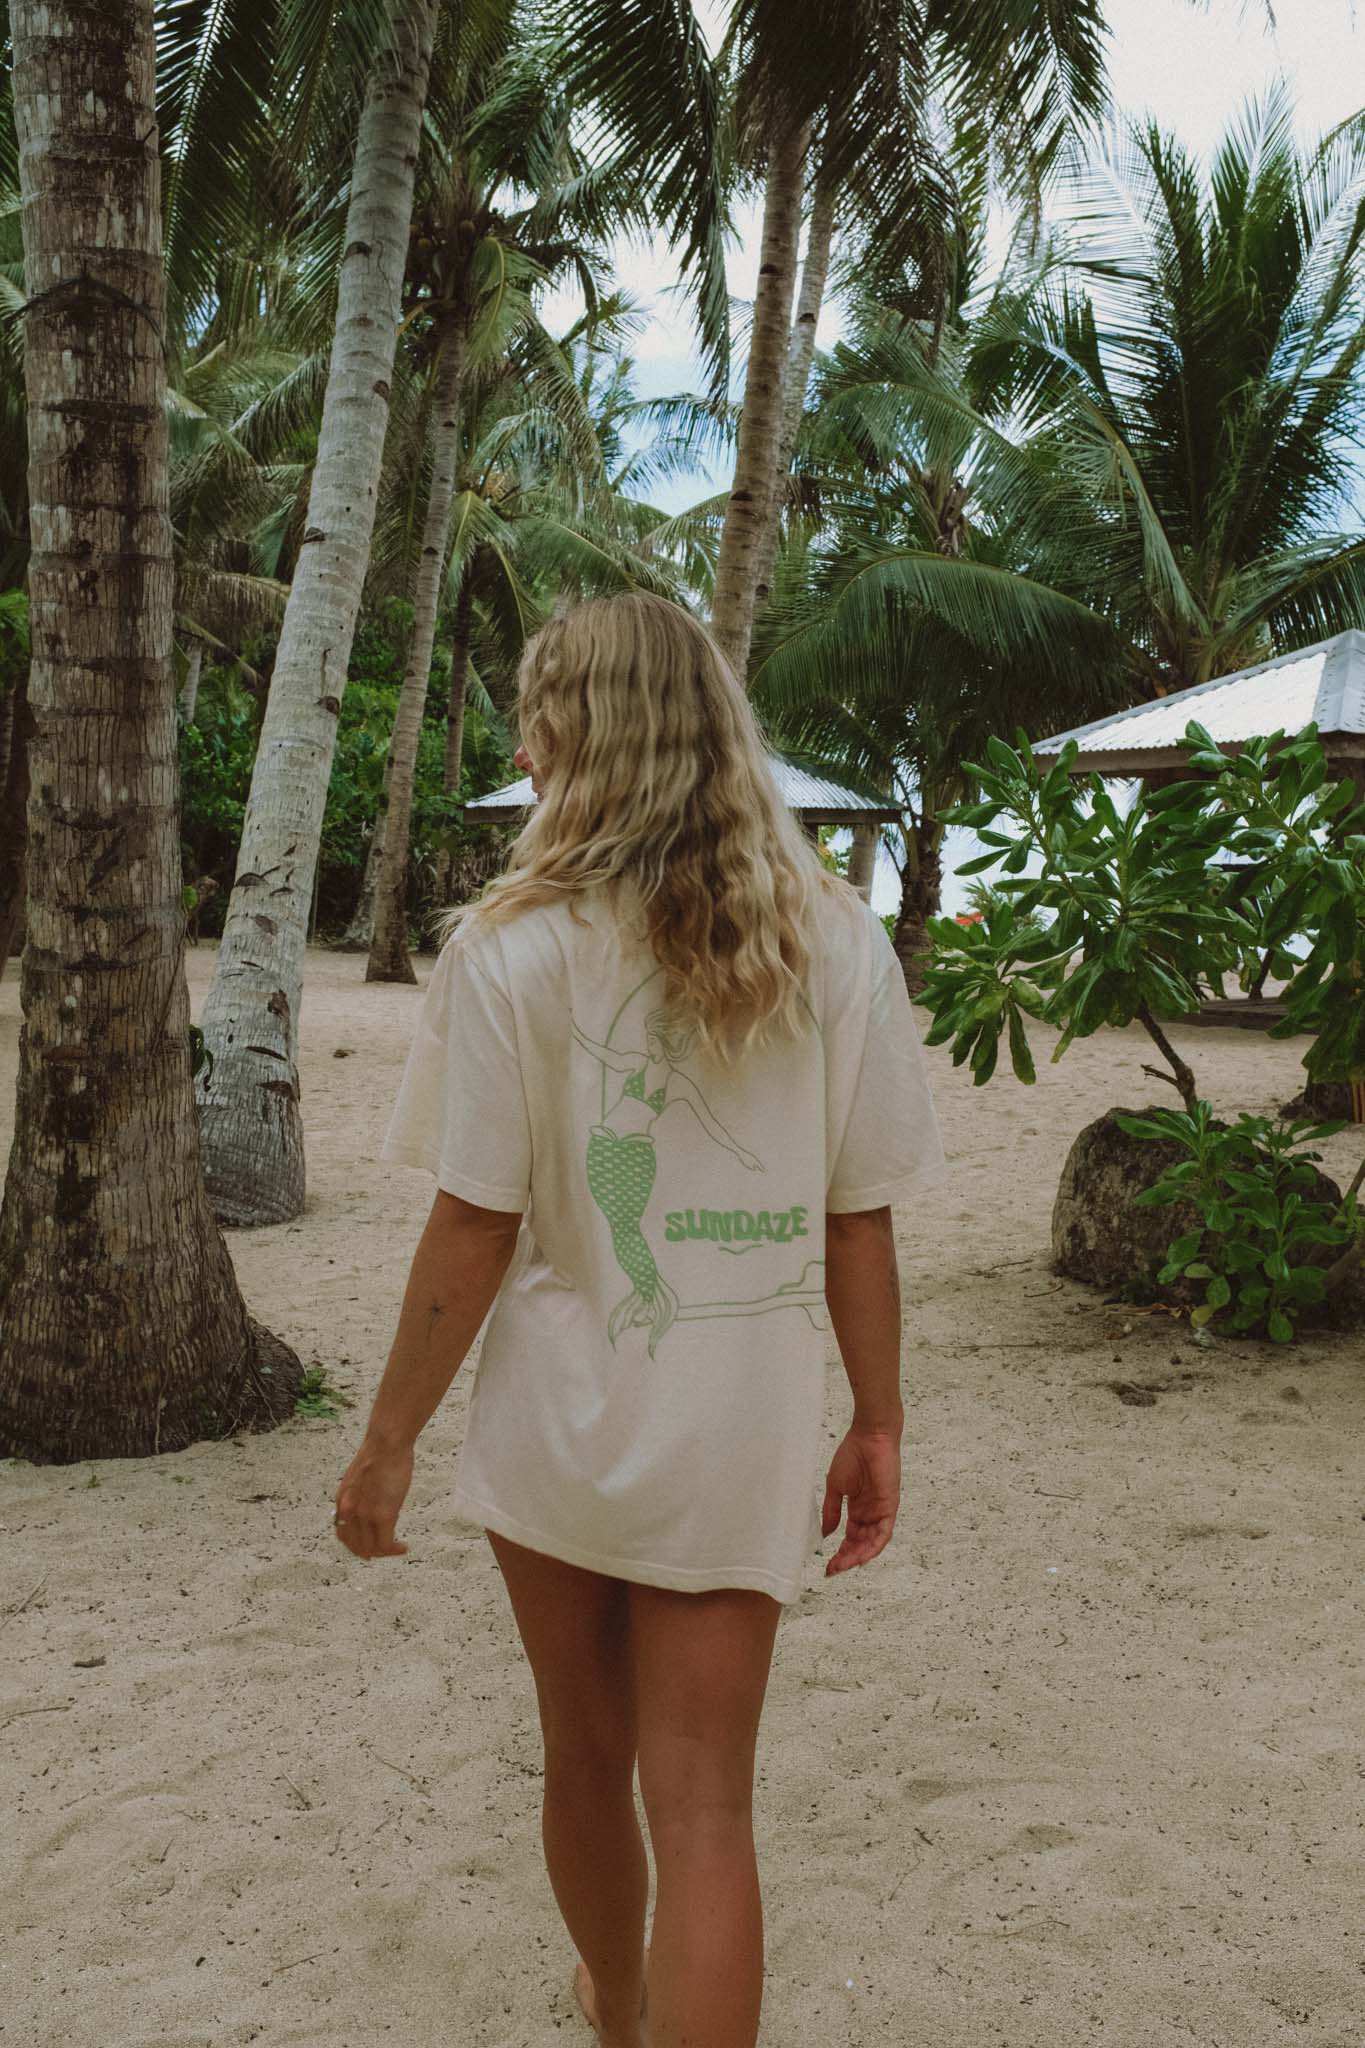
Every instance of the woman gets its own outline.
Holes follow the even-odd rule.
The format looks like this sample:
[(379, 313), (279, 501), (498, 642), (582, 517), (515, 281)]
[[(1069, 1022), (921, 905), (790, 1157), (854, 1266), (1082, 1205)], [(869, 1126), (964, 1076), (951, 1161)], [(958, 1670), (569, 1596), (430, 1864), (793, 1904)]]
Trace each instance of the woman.
[[(941, 1150), (903, 979), (880, 922), (819, 860), (781, 802), (748, 700), (704, 629), (666, 601), (636, 593), (586, 603), (529, 644), (519, 680), (522, 765), (540, 798), (501, 876), (469, 910), (449, 915), (381, 1156), (431, 1170), (438, 1183), (364, 1441), (336, 1493), (336, 1534), (361, 1559), (406, 1554), (394, 1528), (411, 1479), (414, 1446), (490, 1309), (450, 1506), (487, 1532), (534, 1675), (545, 1747), (543, 1835), (549, 1877), (579, 1957), (573, 1985), (603, 2048), (754, 2048), (762, 1988), (762, 1917), (750, 1814), (756, 1737), (780, 1611), (800, 1595), (817, 1541), (848, 1519), (826, 1575), (869, 1563), (890, 1541), (900, 1488), (899, 1296), (889, 1205), (941, 1173)], [(817, 1504), (826, 1337), (831, 1324), (853, 1392), (853, 1416)], [(636, 1763), (658, 1878), (651, 1946), (644, 1949), (648, 1865), (633, 1800)]]

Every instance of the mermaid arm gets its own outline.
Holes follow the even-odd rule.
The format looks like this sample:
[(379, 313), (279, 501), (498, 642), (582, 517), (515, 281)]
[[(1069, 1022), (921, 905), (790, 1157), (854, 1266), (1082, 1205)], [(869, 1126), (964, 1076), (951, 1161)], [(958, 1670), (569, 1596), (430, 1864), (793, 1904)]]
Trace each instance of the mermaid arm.
[(683, 1100), (691, 1108), (709, 1137), (720, 1146), (730, 1151), (747, 1166), (761, 1168), (761, 1162), (737, 1142), (711, 1112), (700, 1091), (690, 1079), (675, 1069), (669, 1078), (668, 1089), (669, 1100)]
[(607, 1068), (620, 1073), (628, 1073), (638, 1070), (645, 1062), (645, 1055), (604, 1046), (588, 1037), (571, 1017), (571, 1029), (579, 1045)]

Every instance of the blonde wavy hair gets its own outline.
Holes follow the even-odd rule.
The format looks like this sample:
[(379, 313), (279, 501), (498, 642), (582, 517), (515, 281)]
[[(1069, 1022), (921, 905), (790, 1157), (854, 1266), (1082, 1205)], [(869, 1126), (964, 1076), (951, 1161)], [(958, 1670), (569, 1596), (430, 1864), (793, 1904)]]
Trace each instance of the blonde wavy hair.
[(646, 937), (665, 975), (664, 1008), (706, 1050), (724, 1059), (738, 1047), (803, 1027), (816, 897), (829, 890), (853, 898), (846, 884), (828, 872), (781, 798), (749, 699), (710, 634), (684, 610), (654, 595), (632, 592), (587, 601), (544, 626), (527, 645), (517, 679), (521, 734), (542, 786), (539, 801), (511, 849), (507, 868), (474, 903), (440, 914), (436, 927), (441, 944), (462, 927), (486, 930), (545, 903), (575, 899), (596, 886), (624, 887), (618, 901), (638, 907)]

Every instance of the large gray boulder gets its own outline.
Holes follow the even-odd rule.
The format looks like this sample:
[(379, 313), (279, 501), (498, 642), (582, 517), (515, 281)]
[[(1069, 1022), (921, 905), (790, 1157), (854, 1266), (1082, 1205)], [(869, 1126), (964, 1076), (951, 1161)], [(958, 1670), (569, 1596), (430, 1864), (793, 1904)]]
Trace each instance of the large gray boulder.
[[(1175, 1302), (1202, 1299), (1204, 1283), (1184, 1281), (1158, 1286), (1156, 1279), (1171, 1241), (1197, 1227), (1201, 1219), (1192, 1204), (1184, 1202), (1154, 1207), (1135, 1207), (1136, 1197), (1155, 1182), (1168, 1165), (1187, 1155), (1175, 1142), (1131, 1137), (1118, 1126), (1118, 1117), (1151, 1115), (1151, 1110), (1113, 1108), (1081, 1130), (1064, 1165), (1051, 1219), (1054, 1270), (1112, 1293), (1147, 1299), (1157, 1296)], [(1365, 1313), (1365, 1269), (1360, 1269), (1331, 1301), (1303, 1318), (1304, 1323), (1357, 1325)], [(1339, 1206), (1342, 1197), (1340, 1186), (1318, 1170), (1305, 1198)], [(1319, 1252), (1321, 1263), (1330, 1263), (1336, 1252)]]
[(1156, 1274), (1164, 1264), (1169, 1243), (1199, 1223), (1197, 1212), (1187, 1202), (1157, 1207), (1134, 1207), (1135, 1199), (1185, 1153), (1174, 1141), (1146, 1140), (1127, 1135), (1118, 1125), (1118, 1117), (1151, 1115), (1148, 1109), (1112, 1108), (1080, 1131), (1065, 1161), (1052, 1215), (1052, 1243), (1055, 1271), (1113, 1292), (1156, 1293)]

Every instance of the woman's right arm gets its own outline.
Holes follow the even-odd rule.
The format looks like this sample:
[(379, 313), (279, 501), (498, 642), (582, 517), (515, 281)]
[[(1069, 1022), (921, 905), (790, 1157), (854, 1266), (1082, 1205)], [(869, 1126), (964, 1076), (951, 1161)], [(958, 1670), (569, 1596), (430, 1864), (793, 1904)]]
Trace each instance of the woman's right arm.
[(847, 1499), (847, 1516), (842, 1544), (826, 1566), (826, 1576), (869, 1562), (889, 1543), (899, 1506), (904, 1412), (900, 1380), (901, 1302), (891, 1212), (884, 1208), (826, 1215), (825, 1297), (854, 1401), (853, 1420), (829, 1467), (822, 1514), (822, 1535), (835, 1533)]

